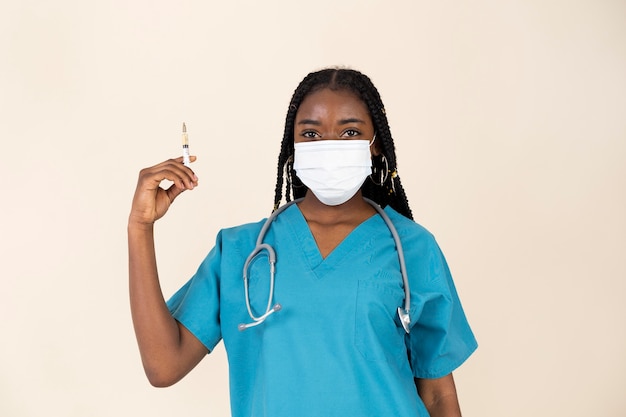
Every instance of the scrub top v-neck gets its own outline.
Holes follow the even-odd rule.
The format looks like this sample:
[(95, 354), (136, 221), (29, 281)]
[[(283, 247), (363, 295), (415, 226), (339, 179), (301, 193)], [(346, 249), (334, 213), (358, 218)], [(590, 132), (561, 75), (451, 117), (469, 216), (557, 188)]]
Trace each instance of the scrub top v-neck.
[(375, 222), (378, 215), (374, 214), (355, 227), (326, 257), (323, 257), (315, 239), (305, 218), (297, 206), (288, 208), (285, 213), (286, 221), (290, 227), (292, 235), (299, 243), (303, 254), (309, 267), (317, 276), (322, 277), (327, 272), (345, 260), (354, 251), (363, 246), (364, 242), (370, 239), (368, 235), (368, 222)]

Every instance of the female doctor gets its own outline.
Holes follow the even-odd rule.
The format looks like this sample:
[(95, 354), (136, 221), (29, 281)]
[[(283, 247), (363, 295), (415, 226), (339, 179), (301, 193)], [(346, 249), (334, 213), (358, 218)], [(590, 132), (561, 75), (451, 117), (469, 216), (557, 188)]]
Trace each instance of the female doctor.
[[(296, 89), (288, 109), (278, 168), (274, 213), (268, 220), (223, 230), (195, 275), (166, 302), (160, 289), (154, 245), (153, 226), (182, 192), (198, 187), (198, 179), (192, 170), (183, 165), (181, 157), (141, 170), (128, 222), (130, 298), (133, 322), (145, 372), (153, 386), (170, 386), (185, 376), (223, 339), (228, 359), (232, 416), (461, 416), (452, 372), (469, 357), (478, 345), (467, 322), (445, 260), (432, 235), (414, 221), (397, 172), (395, 151), (382, 100), (368, 77), (354, 70), (330, 68), (309, 74)], [(164, 179), (174, 182), (167, 190), (159, 186)], [(283, 197), (283, 188), (288, 206), (279, 207)]]

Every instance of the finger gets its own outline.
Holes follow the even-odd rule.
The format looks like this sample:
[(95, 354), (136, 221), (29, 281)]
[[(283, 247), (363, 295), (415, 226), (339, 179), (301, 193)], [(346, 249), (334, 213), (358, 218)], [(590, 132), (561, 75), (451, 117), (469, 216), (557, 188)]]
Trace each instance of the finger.
[(183, 188), (178, 187), (176, 184), (172, 184), (171, 186), (166, 189), (165, 190), (166, 193), (170, 202), (170, 204), (181, 194), (186, 190)]
[[(157, 164), (151, 167), (145, 168), (146, 171), (150, 171), (162, 169), (164, 167), (176, 167), (184, 170), (188, 170), (188, 172), (194, 172), (190, 168), (186, 167), (183, 163), (183, 157), (177, 157), (175, 158), (171, 158), (167, 160)], [(190, 156), (190, 162), (194, 162), (197, 160), (197, 156)]]
[[(182, 169), (186, 171), (190, 176), (192, 182), (197, 183), (198, 178), (194, 171), (190, 168), (184, 165), (184, 161), (183, 157), (179, 157), (171, 160), (172, 161), (177, 164), (182, 165)], [(189, 159), (191, 163), (195, 162), (198, 158), (195, 156), (190, 156)]]
[(171, 204), (179, 195), (188, 190), (192, 190), (193, 188), (194, 187), (190, 188), (181, 187), (174, 183), (171, 186), (164, 190)]
[[(179, 163), (181, 163), (183, 162), (183, 158), (182, 156), (174, 159), (173, 160)], [(197, 158), (196, 156), (190, 155), (190, 162), (195, 162)]]
[(190, 190), (197, 186), (198, 180), (194, 173), (186, 172), (186, 169), (182, 169), (178, 167), (173, 167), (165, 167), (161, 170), (154, 173), (153, 181), (153, 186), (159, 186), (163, 180), (169, 180), (178, 188), (182, 191), (189, 189)]
[(151, 183), (150, 189), (156, 189), (163, 180), (168, 180), (173, 182), (179, 187), (183, 189), (191, 189), (197, 186), (198, 179), (193, 171), (182, 164), (182, 158), (173, 158), (141, 171), (140, 177)]

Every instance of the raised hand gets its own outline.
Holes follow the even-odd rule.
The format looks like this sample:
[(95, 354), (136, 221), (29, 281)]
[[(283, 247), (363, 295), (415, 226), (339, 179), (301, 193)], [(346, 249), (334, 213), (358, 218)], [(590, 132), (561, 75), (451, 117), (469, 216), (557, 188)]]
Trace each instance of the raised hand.
[[(186, 190), (194, 189), (198, 184), (198, 179), (192, 170), (186, 167), (182, 163), (182, 157), (170, 159), (151, 167), (142, 169), (140, 172), (137, 185), (133, 199), (131, 211), (129, 218), (129, 224), (138, 225), (146, 225), (150, 226), (165, 214), (176, 197)], [(161, 187), (161, 183), (165, 180), (172, 181), (172, 185), (166, 189)], [(193, 156), (189, 159), (194, 162), (197, 158)]]

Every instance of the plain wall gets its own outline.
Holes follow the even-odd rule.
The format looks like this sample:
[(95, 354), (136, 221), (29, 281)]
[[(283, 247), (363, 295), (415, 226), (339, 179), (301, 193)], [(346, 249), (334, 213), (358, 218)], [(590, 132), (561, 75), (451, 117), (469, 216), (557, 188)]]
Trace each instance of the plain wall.
[(5, 1), (0, 2), (0, 177), (2, 181), (0, 214), (0, 416), (228, 416), (227, 362), (222, 345), (178, 385), (165, 389), (152, 388), (144, 377), (134, 337), (128, 304), (126, 223), (139, 169), (180, 154), (180, 125), (186, 121), (201, 187), (183, 195), (156, 227), (160, 276), (167, 297), (190, 277), (212, 245), (219, 228), (262, 219), (272, 208), (276, 161), (289, 99), (298, 82), (309, 72), (330, 65), (348, 66), (366, 72), (381, 91), (397, 146), (399, 171), (417, 221), (433, 232), (446, 254), (466, 311), (481, 347), (455, 374), (464, 416), (626, 416), (626, 262), (626, 3), (619, 1), (480, 0), (475, 2), (338, 0), (245, 2), (167, 1)]

